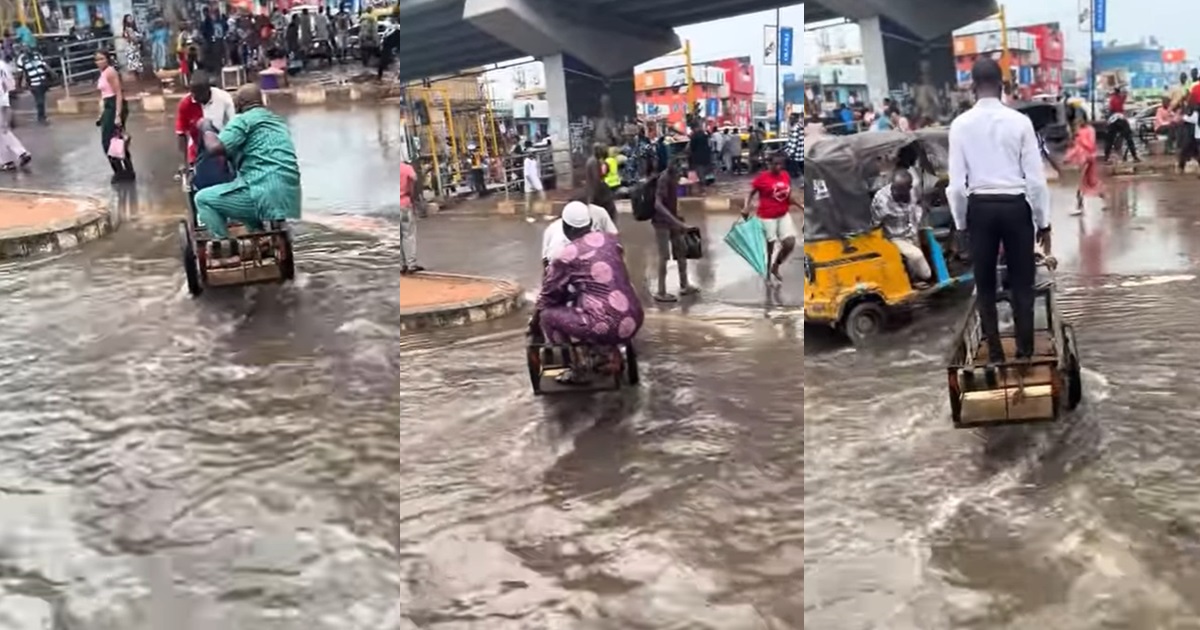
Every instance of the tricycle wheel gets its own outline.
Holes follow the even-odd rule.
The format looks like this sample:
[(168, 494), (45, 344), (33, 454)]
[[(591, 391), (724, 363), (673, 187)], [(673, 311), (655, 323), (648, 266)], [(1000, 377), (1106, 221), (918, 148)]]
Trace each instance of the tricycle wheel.
[(281, 276), (284, 281), (290, 281), (294, 280), (295, 274), (295, 268), (292, 243), (291, 232), (287, 229), (285, 223), (280, 226), (284, 233), (279, 237), (281, 241), (280, 252), (276, 255), (283, 257), (278, 263), (280, 266)]
[(203, 291), (203, 284), (201, 280), (199, 266), (191, 230), (187, 221), (180, 221), (178, 228), (178, 235), (180, 240), (181, 258), (185, 273), (189, 293), (193, 296), (199, 296)]
[(542, 361), (541, 350), (540, 346), (530, 344), (527, 348), (527, 364), (532, 388), (534, 395), (541, 395)]
[(1079, 358), (1074, 332), (1072, 326), (1064, 326), (1064, 340), (1066, 344), (1066, 374), (1068, 382), (1067, 410), (1074, 410), (1081, 404), (1083, 396), (1082, 387), (1082, 370)]
[(627, 381), (629, 385), (634, 386), (639, 385), (640, 379), (639, 368), (637, 354), (631, 341), (625, 345), (625, 366)]
[(886, 319), (886, 313), (882, 305), (875, 302), (861, 302), (852, 308), (843, 323), (844, 332), (854, 344), (861, 344), (876, 336), (883, 330)]

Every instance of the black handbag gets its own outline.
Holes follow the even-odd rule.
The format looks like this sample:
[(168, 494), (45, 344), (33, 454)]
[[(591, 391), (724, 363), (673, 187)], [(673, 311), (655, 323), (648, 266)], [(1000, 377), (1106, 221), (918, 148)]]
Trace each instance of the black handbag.
[(672, 248), (673, 260), (694, 260), (703, 258), (703, 237), (700, 228), (696, 227), (690, 227), (681, 235), (676, 238)]

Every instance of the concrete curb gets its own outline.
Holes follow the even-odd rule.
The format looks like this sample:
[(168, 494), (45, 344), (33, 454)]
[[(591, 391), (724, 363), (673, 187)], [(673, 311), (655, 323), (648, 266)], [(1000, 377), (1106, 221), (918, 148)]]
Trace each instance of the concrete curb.
[(485, 298), (449, 304), (409, 309), (400, 309), (400, 331), (410, 331), (454, 327), (496, 319), (509, 315), (523, 306), (524, 299), (521, 287), (513, 282), (492, 278), (454, 274), (422, 272), (421, 277), (485, 283), (495, 286), (492, 294)]
[[(744, 205), (744, 199), (725, 196), (714, 196), (710, 197), (679, 197), (679, 210), (683, 213), (739, 213)], [(452, 208), (445, 210), (446, 214), (473, 215), (525, 216), (525, 204), (523, 199), (519, 200), (499, 200), (491, 210), (467, 211), (457, 211)], [(558, 216), (568, 201), (549, 201), (547, 202), (534, 202), (533, 216)], [(632, 203), (628, 200), (618, 200), (616, 205), (619, 214), (632, 214)]]
[(32, 228), (16, 228), (0, 231), (0, 261), (56, 253), (77, 247), (83, 243), (95, 240), (111, 232), (112, 227), (108, 204), (96, 197), (48, 191), (0, 188), (0, 194), (25, 195), (33, 198), (54, 197), (79, 200), (91, 204), (92, 208), (71, 219), (57, 221), (47, 226)]
[[(383, 102), (391, 95), (386, 86), (370, 84), (348, 84), (327, 86), (300, 86), (264, 91), (267, 105), (285, 105), (305, 106), (361, 102)], [(135, 95), (127, 98), (130, 113), (173, 113), (186, 92)], [(55, 103), (55, 113), (62, 115), (99, 115), (100, 109), (98, 96), (76, 97), (65, 96)]]

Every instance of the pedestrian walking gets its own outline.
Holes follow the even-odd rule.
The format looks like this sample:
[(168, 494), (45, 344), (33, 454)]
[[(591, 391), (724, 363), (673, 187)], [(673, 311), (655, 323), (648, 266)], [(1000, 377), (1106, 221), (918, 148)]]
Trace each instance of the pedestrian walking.
[(1134, 140), (1132, 130), (1125, 113), (1126, 96), (1122, 88), (1118, 86), (1113, 91), (1109, 99), (1109, 114), (1104, 161), (1109, 161), (1113, 149), (1119, 142), (1123, 141), (1126, 147), (1126, 151), (1130, 154), (1135, 162), (1140, 162)]
[(31, 157), (22, 143), (13, 132), (11, 126), (12, 117), (11, 94), (16, 88), (16, 82), (6, 58), (4, 63), (0, 65), (0, 170), (11, 171), (30, 163)]
[(20, 69), (25, 88), (29, 91), (33, 98), (38, 122), (42, 124), (48, 124), (46, 108), (46, 98), (49, 87), (50, 73), (49, 66), (36, 48), (32, 49), (22, 46), (16, 66)]
[(968, 234), (977, 290), (977, 302), (982, 332), (987, 341), (990, 362), (1003, 362), (1005, 353), (1000, 336), (997, 309), (997, 269), (1001, 245), (1005, 254), (1016, 335), (1016, 357), (1020, 360), (1030, 360), (1034, 351), (1035, 243), (1041, 243), (1044, 250), (1049, 250), (1051, 229), (1048, 188), (1036, 134), (1029, 118), (1001, 103), (1002, 77), (999, 64), (988, 56), (976, 61), (972, 69), (972, 79), (977, 99), (974, 107), (954, 120), (949, 131), (949, 183), (947, 194), (955, 225), (961, 234)]
[(654, 229), (658, 251), (657, 282), (657, 290), (653, 298), (660, 302), (676, 302), (678, 297), (667, 292), (667, 275), (669, 263), (674, 252), (676, 261), (678, 278), (681, 297), (699, 293), (699, 289), (689, 283), (688, 265), (684, 236), (689, 227), (678, 215), (678, 174), (674, 161), (668, 163), (667, 170), (657, 176), (656, 181), (645, 184), (655, 186), (655, 211), (650, 221)]
[(1080, 167), (1080, 176), (1076, 194), (1076, 214), (1082, 214), (1085, 196), (1097, 196), (1104, 200), (1103, 184), (1100, 178), (1096, 155), (1097, 143), (1095, 130), (1089, 121), (1079, 118), (1076, 123), (1074, 144), (1069, 151), (1067, 157), (1067, 161)]
[(417, 174), (410, 163), (403, 161), (400, 165), (400, 224), (402, 268), (401, 273), (406, 275), (426, 270), (417, 263), (416, 250), (416, 204), (423, 201), (417, 196)]
[(535, 221), (532, 210), (535, 197), (538, 202), (544, 202), (546, 198), (540, 172), (541, 168), (539, 160), (533, 150), (532, 141), (526, 140), (524, 147), (525, 155), (523, 162), (523, 170), (525, 197), (525, 215), (526, 221), (531, 223)]

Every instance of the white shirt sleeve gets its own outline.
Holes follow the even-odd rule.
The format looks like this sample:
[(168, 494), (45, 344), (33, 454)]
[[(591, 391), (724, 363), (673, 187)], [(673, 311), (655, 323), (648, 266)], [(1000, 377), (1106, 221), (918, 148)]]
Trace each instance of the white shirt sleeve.
[(1200, 119), (1200, 111), (1194, 111), (1186, 115), (1182, 119), (1183, 121), (1192, 124), (1196, 124)]
[(535, 158), (527, 157), (524, 161), (523, 168), (525, 182), (534, 182), (539, 180), (538, 162)]
[(964, 140), (961, 136), (961, 126), (956, 124), (963, 119), (960, 118), (951, 124), (949, 135), (949, 182), (946, 192), (948, 201), (956, 229), (964, 232), (967, 228), (967, 164), (963, 146)]
[(544, 230), (542, 246), (542, 258), (546, 260), (552, 259), (555, 252), (555, 236), (562, 233), (561, 226), (561, 220), (554, 221)]
[(1037, 136), (1030, 119), (1022, 115), (1020, 121), (1023, 126), (1023, 144), (1021, 154), (1021, 165), (1026, 185), (1026, 195), (1032, 210), (1034, 224), (1036, 229), (1044, 229), (1050, 227), (1049, 192), (1045, 174), (1045, 167)]

